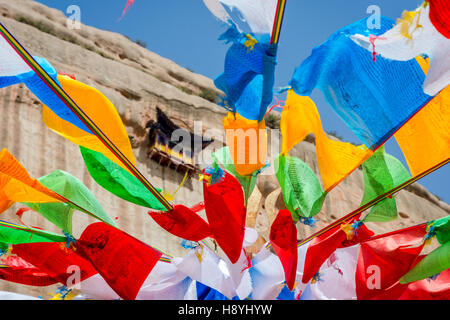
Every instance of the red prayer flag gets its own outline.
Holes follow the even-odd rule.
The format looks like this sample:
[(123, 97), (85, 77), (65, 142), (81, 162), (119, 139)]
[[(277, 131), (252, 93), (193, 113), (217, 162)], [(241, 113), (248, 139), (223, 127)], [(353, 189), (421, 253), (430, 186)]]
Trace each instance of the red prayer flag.
[(431, 21), (437, 30), (444, 36), (448, 39), (450, 39), (450, 1), (446, 0), (427, 0), (430, 5), (430, 12), (429, 16)]
[(71, 249), (66, 248), (64, 243), (26, 243), (22, 244), (13, 245), (12, 253), (15, 254), (24, 260), (36, 267), (37, 269), (53, 278), (64, 285), (66, 285), (68, 278), (72, 276), (69, 267), (76, 266), (80, 268), (80, 282), (96, 274), (97, 273), (89, 261), (87, 261)]
[(294, 288), (298, 258), (297, 239), (297, 230), (291, 214), (288, 210), (280, 210), (271, 227), (270, 240), (273, 247), (283, 266), (287, 286), (291, 292)]
[(6, 266), (0, 268), (0, 279), (3, 280), (16, 283), (25, 285), (42, 287), (43, 286), (49, 286), (58, 283), (58, 281), (44, 272), (17, 256), (9, 256), (2, 261)]
[(211, 236), (211, 231), (207, 222), (205, 221), (191, 209), (181, 205), (175, 205), (172, 211), (166, 212), (159, 212), (149, 211), (149, 215), (153, 218), (156, 223), (164, 229), (174, 235), (184, 239), (197, 242), (207, 237)]
[(77, 252), (86, 259), (89, 260), (98, 272), (115, 292), (122, 298), (126, 300), (134, 300), (136, 297), (142, 285), (162, 255), (162, 253), (120, 230), (101, 222), (89, 225), (76, 243)]
[[(377, 294), (370, 297), (370, 299), (377, 300), (450, 300), (450, 269), (449, 269), (442, 272), (432, 279), (426, 279), (406, 284), (400, 284), (399, 282), (387, 289), (377, 292)], [(425, 257), (425, 255), (417, 258), (417, 263)]]
[[(319, 270), (322, 265), (336, 249), (353, 245), (365, 240), (374, 235), (375, 234), (371, 231), (363, 224), (357, 230), (353, 240), (349, 241), (345, 232), (342, 230), (340, 225), (338, 225), (312, 240), (309, 244), (305, 259), (305, 266), (302, 281), (304, 283), (308, 283)], [(346, 223), (352, 224), (360, 218), (361, 214), (358, 214)]]
[(229, 173), (225, 173), (225, 176), (221, 182), (211, 185), (205, 183), (203, 188), (204, 194), (205, 209), (210, 228), (214, 237), (219, 245), (233, 264), (237, 262), (241, 254), (245, 231), (246, 210), (243, 190), (239, 182)]
[[(360, 244), (360, 250), (356, 272), (356, 291), (359, 300), (374, 299), (377, 295), (385, 293), (386, 290), (396, 284), (400, 278), (410, 270), (417, 262), (424, 245), (424, 238), (427, 233), (426, 224), (397, 231), (374, 238)], [(367, 284), (373, 280), (373, 285)], [(372, 278), (378, 275), (379, 279)]]

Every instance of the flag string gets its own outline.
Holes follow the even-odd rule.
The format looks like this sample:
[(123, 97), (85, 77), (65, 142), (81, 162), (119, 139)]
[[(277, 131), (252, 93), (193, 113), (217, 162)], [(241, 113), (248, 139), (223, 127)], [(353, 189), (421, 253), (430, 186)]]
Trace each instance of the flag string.
[(286, 2), (288, 0), (279, 0), (277, 5), (277, 9), (274, 21), (274, 24), (271, 39), (271, 44), (277, 44), (279, 40), (280, 32), (281, 34), (282, 25), (284, 17)]

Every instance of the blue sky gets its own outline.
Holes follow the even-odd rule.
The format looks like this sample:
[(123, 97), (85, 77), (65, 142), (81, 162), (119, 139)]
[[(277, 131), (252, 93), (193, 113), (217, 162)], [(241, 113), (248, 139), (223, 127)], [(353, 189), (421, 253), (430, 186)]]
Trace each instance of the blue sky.
[[(134, 5), (123, 19), (118, 21), (127, 0), (37, 0), (46, 5), (66, 12), (68, 6), (74, 4), (80, 6), (82, 23), (91, 26), (124, 34), (135, 40), (139, 39), (147, 44), (148, 49), (174, 61), (180, 65), (208, 77), (213, 78), (222, 72), (227, 46), (216, 39), (226, 29), (205, 7), (202, 0), (135, 0)], [(379, 5), (382, 15), (395, 19), (401, 16), (402, 11), (415, 9), (423, 1), (419, 0), (319, 0), (312, 1), (299, 0), (288, 0), (283, 28), (281, 36), (276, 77), (276, 87), (287, 85), (294, 71), (311, 52), (313, 48), (326, 40), (332, 33), (349, 24), (367, 16), (366, 10), (371, 5)], [(312, 96), (318, 107), (325, 130), (337, 132), (344, 140), (356, 143), (361, 143), (339, 118), (325, 101), (321, 93), (316, 90)], [(419, 181), (433, 193), (450, 203), (450, 193), (448, 183), (450, 179), (450, 165), (447, 166)], [(386, 145), (386, 150), (404, 162), (403, 156), (395, 140), (391, 139)]]

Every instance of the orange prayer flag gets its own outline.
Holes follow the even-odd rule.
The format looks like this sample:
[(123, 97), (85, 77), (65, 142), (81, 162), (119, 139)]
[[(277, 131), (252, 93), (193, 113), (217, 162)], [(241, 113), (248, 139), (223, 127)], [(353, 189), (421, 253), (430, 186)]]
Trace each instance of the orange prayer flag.
[(256, 120), (248, 120), (237, 114), (228, 113), (227, 117), (223, 118), (223, 123), (227, 141), (232, 159), (233, 159), (237, 173), (243, 176), (249, 175), (265, 166), (268, 147), (268, 139), (265, 125), (265, 121), (259, 122)]
[(0, 213), (5, 211), (7, 209), (15, 202), (38, 203), (43, 203), (64, 202), (63, 198), (54, 192), (42, 185), (38, 180), (31, 178), (26, 170), (10, 152), (7, 149), (3, 149), (0, 153)]

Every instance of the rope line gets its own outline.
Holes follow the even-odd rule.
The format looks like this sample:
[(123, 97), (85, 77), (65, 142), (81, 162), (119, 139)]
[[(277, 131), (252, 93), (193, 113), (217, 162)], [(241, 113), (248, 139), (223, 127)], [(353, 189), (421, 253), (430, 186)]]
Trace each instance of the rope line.
[(286, 2), (288, 0), (279, 0), (278, 2), (276, 15), (275, 16), (273, 30), (271, 38), (271, 44), (277, 44), (279, 40), (280, 32), (281, 34), (282, 25), (284, 17)]

